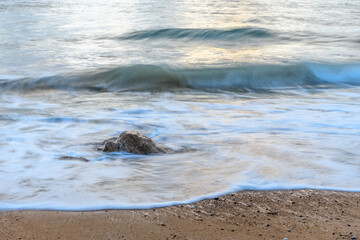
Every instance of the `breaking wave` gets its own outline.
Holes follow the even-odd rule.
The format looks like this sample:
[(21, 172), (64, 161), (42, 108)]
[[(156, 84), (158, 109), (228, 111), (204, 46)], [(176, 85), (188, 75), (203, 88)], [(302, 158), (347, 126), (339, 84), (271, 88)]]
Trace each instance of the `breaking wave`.
[(47, 89), (79, 90), (102, 91), (141, 91), (154, 90), (165, 91), (176, 88), (184, 88), (211, 91), (221, 90), (240, 91), (272, 90), (293, 87), (319, 86), (348, 85), (360, 85), (360, 65), (352, 64), (332, 64), (300, 63), (302, 64), (284, 65), (253, 65), (223, 68), (195, 68), (191, 69), (187, 68), (182, 69), (152, 65), (135, 65), (118, 67), (113, 69), (80, 73), (69, 75), (58, 75), (39, 78), (3, 79), (0, 83), (0, 89), (5, 90), (10, 90), (29, 91)]
[(215, 29), (203, 29), (181, 28), (172, 28), (153, 30), (145, 30), (132, 32), (119, 37), (120, 40), (132, 40), (155, 39), (168, 39), (203, 40), (221, 40), (230, 41), (239, 39), (244, 38), (261, 38), (274, 36), (274, 34), (269, 31), (264, 29), (247, 27), (239, 28), (225, 30)]

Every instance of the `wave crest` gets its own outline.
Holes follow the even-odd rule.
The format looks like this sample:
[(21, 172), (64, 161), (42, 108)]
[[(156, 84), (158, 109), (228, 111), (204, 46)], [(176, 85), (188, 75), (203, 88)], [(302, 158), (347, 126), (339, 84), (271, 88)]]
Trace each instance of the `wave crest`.
[(173, 28), (154, 30), (145, 30), (132, 32), (125, 35), (119, 37), (120, 40), (133, 40), (156, 39), (174, 39), (197, 40), (220, 40), (231, 41), (247, 37), (256, 38), (261, 38), (270, 37), (275, 35), (268, 30), (257, 28), (246, 27), (242, 28), (238, 28), (225, 30), (213, 29), (202, 29), (180, 28)]
[(271, 90), (292, 87), (299, 87), (327, 85), (360, 85), (360, 65), (326, 65), (310, 63), (302, 63), (304, 64), (284, 65), (256, 65), (242, 66), (227, 68), (215, 68), (183, 69), (164, 67), (153, 65), (135, 65), (119, 67), (104, 71), (96, 71), (70, 75), (61, 75), (38, 78), (28, 78), (3, 80), (0, 84), (0, 89), (5, 90), (14, 90), (29, 91), (45, 89), (83, 90), (102, 91), (143, 91), (152, 90), (165, 91), (176, 88), (185, 88), (214, 91), (219, 90), (242, 91)]

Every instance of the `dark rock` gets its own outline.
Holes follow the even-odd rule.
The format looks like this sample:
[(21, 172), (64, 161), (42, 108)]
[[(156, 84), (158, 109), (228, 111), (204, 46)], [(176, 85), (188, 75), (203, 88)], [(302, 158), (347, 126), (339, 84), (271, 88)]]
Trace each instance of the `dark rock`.
[(139, 154), (163, 153), (166, 153), (168, 149), (157, 146), (151, 139), (141, 134), (136, 131), (125, 131), (120, 134), (119, 138), (112, 138), (104, 141), (102, 146), (97, 149), (106, 152), (125, 151), (130, 153)]
[(119, 138), (114, 137), (103, 141), (101, 144), (101, 146), (96, 149), (100, 151), (110, 152), (119, 151), (119, 147), (117, 143), (116, 144), (116, 140)]
[(116, 142), (114, 142), (111, 140), (107, 141), (106, 141), (103, 146), (103, 151), (108, 152), (113, 152), (121, 150), (119, 148), (119, 144)]
[(131, 153), (140, 154), (161, 153), (165, 153), (165, 150), (157, 146), (156, 145), (151, 139), (135, 131), (124, 131), (124, 132), (120, 134), (119, 138), (117, 140), (118, 145), (119, 143), (120, 150), (122, 150)]

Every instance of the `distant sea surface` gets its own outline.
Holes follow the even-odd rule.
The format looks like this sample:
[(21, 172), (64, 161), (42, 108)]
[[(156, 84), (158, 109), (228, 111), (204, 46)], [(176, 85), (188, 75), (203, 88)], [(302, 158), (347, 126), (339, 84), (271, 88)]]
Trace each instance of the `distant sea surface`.
[[(92, 0), (2, 0), (0, 7), (0, 209), (58, 209), (75, 210), (117, 208), (144, 208), (184, 203), (244, 189), (293, 189), (304, 188), (360, 191), (360, 2), (356, 0), (246, 0), (242, 1), (188, 0), (161, 1), (155, 0), (134, 1)], [(172, 148), (175, 154), (135, 155), (122, 152), (108, 153), (97, 151), (96, 147), (105, 139), (117, 136), (124, 130), (136, 130), (150, 137), (157, 143)], [(89, 162), (81, 161), (85, 157)]]

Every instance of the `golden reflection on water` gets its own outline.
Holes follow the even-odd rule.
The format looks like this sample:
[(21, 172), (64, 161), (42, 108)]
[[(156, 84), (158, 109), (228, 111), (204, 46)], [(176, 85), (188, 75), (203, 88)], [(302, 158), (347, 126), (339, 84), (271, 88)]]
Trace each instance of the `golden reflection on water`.
[(189, 64), (195, 63), (197, 64), (201, 63), (205, 65), (211, 65), (215, 62), (230, 62), (232, 66), (235, 62), (242, 63), (252, 62), (259, 59), (260, 55), (263, 54), (261, 50), (256, 48), (234, 49), (229, 49), (210, 46), (205, 46), (204, 45), (200, 46), (193, 47), (190, 51), (189, 48), (185, 47), (182, 49), (184, 53), (179, 60), (180, 63), (184, 65)]
[[(66, 15), (62, 29), (71, 30), (81, 39), (88, 38), (89, 40), (76, 43), (76, 50), (79, 57), (74, 59), (62, 58), (60, 60), (73, 65), (79, 65), (92, 58), (94, 62), (118, 65), (130, 58), (134, 58), (135, 62), (144, 62), (149, 63), (146, 59), (151, 56), (151, 63), (159, 63), (168, 62), (169, 56), (174, 57), (177, 64), (184, 66), (193, 64), (204, 65), (212, 65), (225, 62), (231, 65), (238, 63), (263, 61), (269, 46), (263, 46), (254, 39), (241, 39), (235, 44), (231, 41), (227, 42), (220, 39), (215, 40), (191, 40), (163, 39), (153, 42), (149, 39), (142, 41), (131, 41), (124, 43), (111, 41), (101, 38), (106, 36), (115, 38), (131, 32), (147, 29), (157, 30), (162, 29), (204, 29), (231, 30), (258, 25), (253, 22), (256, 17), (254, 13), (254, 6), (248, 3), (230, 2), (226, 4), (210, 0), (202, 1), (170, 1), (165, 4), (155, 1), (147, 1), (146, 5), (143, 1), (121, 1), (114, 5), (113, 1), (106, 1), (99, 5), (97, 0), (94, 0), (87, 4), (76, 3), (71, 10), (71, 14)], [(91, 32), (94, 35), (100, 37), (95, 42), (91, 39), (95, 36), (83, 36)], [(67, 50), (73, 51), (74, 47)]]

